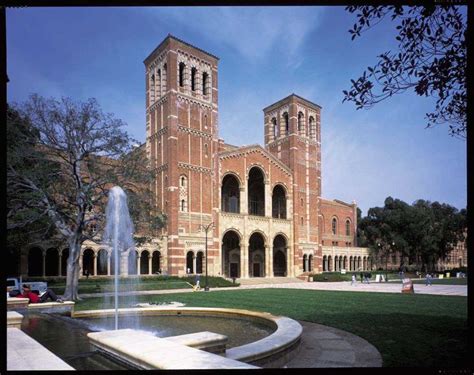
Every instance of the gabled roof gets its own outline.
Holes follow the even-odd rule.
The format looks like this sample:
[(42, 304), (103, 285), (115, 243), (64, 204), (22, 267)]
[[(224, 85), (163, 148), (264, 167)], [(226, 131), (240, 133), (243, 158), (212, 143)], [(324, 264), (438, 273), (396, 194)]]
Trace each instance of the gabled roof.
[(261, 145), (257, 144), (251, 144), (253, 145), (243, 146), (239, 147), (233, 150), (223, 151), (218, 154), (219, 158), (241, 154), (254, 150), (261, 152), (264, 156), (268, 157), (275, 163), (285, 171), (288, 175), (292, 176), (292, 172), (290, 168), (283, 163), (271, 153), (264, 149)]
[(321, 202), (324, 203), (332, 205), (338, 205), (346, 207), (348, 207), (352, 208), (353, 206), (353, 204), (347, 203), (343, 201), (337, 199), (331, 200), (326, 199), (322, 198), (321, 197)]

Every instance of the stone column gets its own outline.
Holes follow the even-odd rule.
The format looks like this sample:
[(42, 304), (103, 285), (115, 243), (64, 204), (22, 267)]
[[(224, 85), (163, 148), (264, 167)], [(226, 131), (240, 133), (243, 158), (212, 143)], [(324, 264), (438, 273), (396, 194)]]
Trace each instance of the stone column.
[(148, 275), (151, 275), (152, 273), (152, 253), (149, 253), (148, 258)]
[(305, 259), (304, 262), (304, 267), (307, 273), (308, 269), (308, 258), (310, 257), (306, 256), (307, 257), (303, 259)]
[(271, 189), (270, 182), (267, 178), (264, 183), (265, 201), (265, 217), (272, 217), (272, 194)]
[(245, 187), (241, 187), (239, 188), (240, 192), (240, 213), (243, 214), (248, 214), (248, 198), (247, 196)]
[(141, 273), (141, 254), (138, 254), (137, 257), (136, 261), (137, 263), (137, 275), (140, 275)]
[(248, 249), (248, 245), (246, 244), (242, 244), (241, 246), (242, 250), (241, 263), (241, 277), (244, 278), (249, 278), (249, 271), (248, 266), (249, 262), (248, 255), (249, 257)]
[(81, 253), (79, 259), (79, 277), (80, 279), (83, 275), (83, 271), (82, 273), (83, 267), (83, 255), (82, 250), (81, 248)]
[(110, 254), (108, 252), (107, 254), (107, 276), (110, 276), (111, 266), (111, 258), (112, 258)]
[(97, 258), (98, 258), (96, 253), (94, 253), (93, 258), (93, 276), (97, 276)]

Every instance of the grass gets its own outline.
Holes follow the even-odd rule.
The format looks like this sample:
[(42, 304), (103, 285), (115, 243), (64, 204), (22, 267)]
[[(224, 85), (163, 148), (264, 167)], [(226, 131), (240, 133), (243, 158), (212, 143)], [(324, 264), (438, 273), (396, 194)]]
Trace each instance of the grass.
[[(189, 284), (195, 284), (195, 278), (192, 276), (187, 277), (165, 276), (153, 276), (151, 277), (142, 277), (136, 278), (128, 277), (120, 279), (120, 291), (143, 290), (158, 290), (181, 289), (190, 289), (193, 287)], [(88, 294), (110, 292), (114, 292), (114, 284), (112, 278), (90, 278), (79, 280), (79, 294)], [(220, 287), (238, 286), (238, 283), (234, 284), (232, 282), (220, 277), (214, 277), (208, 276), (208, 285), (213, 288)], [(58, 294), (63, 294), (65, 287), (65, 281), (56, 279), (48, 281), (48, 286)], [(201, 276), (200, 285), (203, 287), (205, 283), (205, 277)]]
[[(435, 285), (467, 285), (467, 278), (445, 278), (441, 279), (432, 279), (432, 284)], [(416, 284), (425, 284), (425, 280), (422, 280), (412, 279), (413, 283)]]
[[(467, 367), (467, 297), (422, 295), (375, 293), (318, 291), (279, 289), (265, 289), (204, 292), (145, 296), (137, 296), (138, 302), (167, 302), (176, 301), (184, 303), (189, 306), (239, 308), (258, 311), (264, 311), (297, 319), (326, 325), (348, 331), (365, 339), (375, 346), (382, 354), (384, 367)], [(100, 298), (88, 298), (76, 303), (76, 310), (103, 308), (104, 299)], [(127, 299), (121, 298), (121, 305), (126, 307)], [(112, 300), (109, 305), (104, 308), (112, 308)]]

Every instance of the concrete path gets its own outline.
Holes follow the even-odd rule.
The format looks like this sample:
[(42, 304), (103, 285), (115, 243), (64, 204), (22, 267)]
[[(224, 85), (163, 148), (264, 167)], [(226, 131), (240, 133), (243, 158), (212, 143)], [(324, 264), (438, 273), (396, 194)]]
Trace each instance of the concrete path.
[[(401, 293), (402, 283), (388, 282), (390, 283), (377, 283), (363, 284), (359, 282), (352, 286), (350, 281), (344, 282), (296, 282), (293, 280), (290, 282), (285, 282), (283, 277), (281, 282), (269, 283), (263, 283), (257, 277), (254, 284), (251, 279), (247, 279), (245, 284), (238, 287), (216, 288), (211, 288), (210, 291), (235, 290), (271, 288), (284, 288), (314, 290), (347, 291), (368, 292)], [(416, 294), (445, 295), (467, 296), (467, 285), (438, 285), (426, 286), (422, 284), (414, 284), (414, 290)], [(193, 292), (191, 287), (186, 289), (153, 290), (145, 291), (123, 292), (118, 294), (122, 296), (131, 295), (145, 295), (168, 294)], [(80, 294), (80, 297), (88, 298), (93, 297), (113, 296), (113, 293), (96, 293), (94, 294)]]
[(299, 321), (303, 328), (303, 333), (297, 354), (283, 368), (322, 368), (345, 367), (382, 367), (382, 359), (381, 355), (375, 347), (365, 340), (348, 332), (334, 328), (314, 323)]

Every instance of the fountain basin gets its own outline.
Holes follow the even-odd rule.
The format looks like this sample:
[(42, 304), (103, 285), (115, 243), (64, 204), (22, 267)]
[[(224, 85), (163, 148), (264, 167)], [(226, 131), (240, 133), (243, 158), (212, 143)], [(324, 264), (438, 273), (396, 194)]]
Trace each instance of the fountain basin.
[[(193, 307), (181, 307), (156, 306), (152, 307), (132, 308), (122, 308), (117, 310), (120, 316), (134, 315), (147, 316), (175, 316), (179, 315), (184, 316), (197, 316), (214, 317), (237, 318), (254, 321), (254, 322), (268, 326), (275, 330), (272, 334), (259, 340), (243, 345), (227, 349), (225, 354), (226, 358), (244, 362), (258, 366), (269, 365), (266, 367), (280, 367), (289, 361), (298, 345), (302, 334), (302, 328), (300, 324), (294, 320), (286, 317), (277, 316), (264, 312), (259, 312), (237, 309)], [(108, 316), (113, 317), (115, 313), (115, 309), (109, 309), (105, 310), (99, 310), (77, 311), (73, 313), (73, 318), (102, 318)]]

